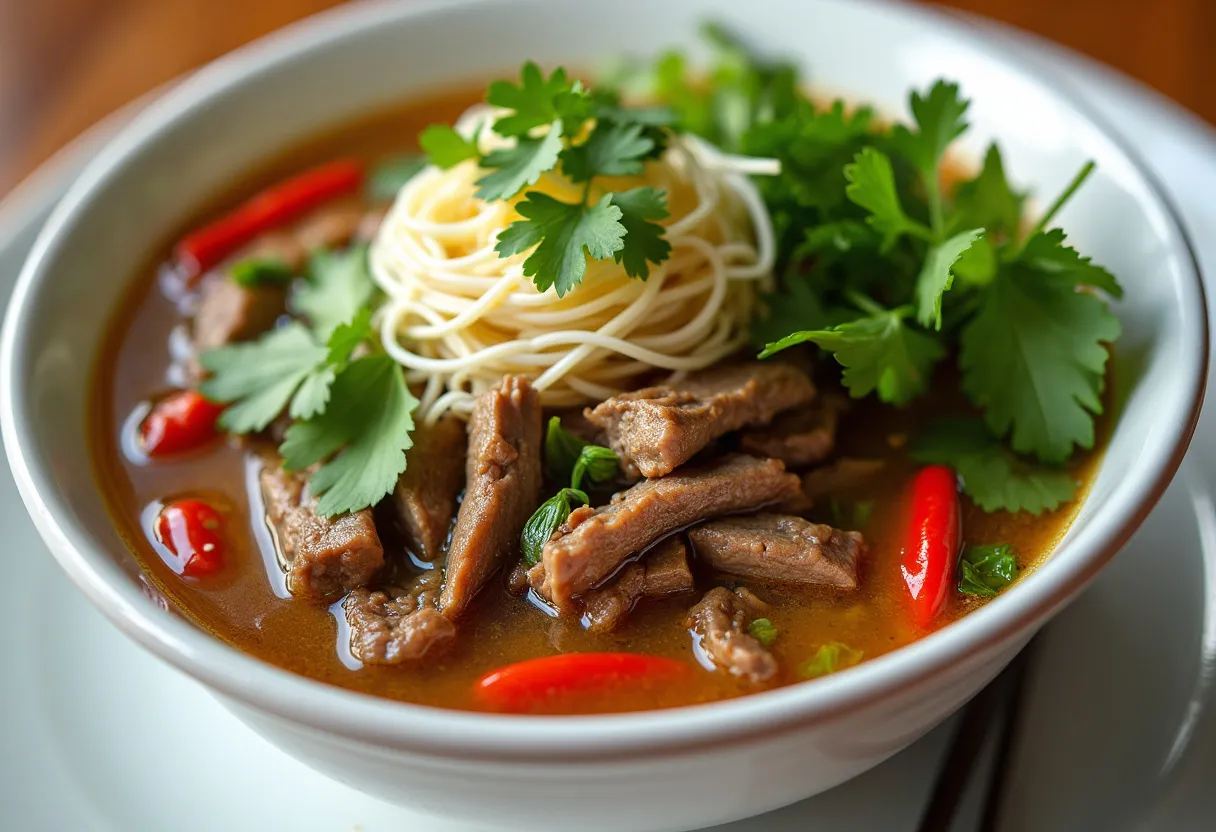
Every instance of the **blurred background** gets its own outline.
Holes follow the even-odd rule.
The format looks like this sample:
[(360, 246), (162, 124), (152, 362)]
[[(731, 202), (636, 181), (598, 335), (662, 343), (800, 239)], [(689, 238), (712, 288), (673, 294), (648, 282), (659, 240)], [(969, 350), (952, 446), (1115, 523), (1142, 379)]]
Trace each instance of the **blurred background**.
[[(50, 155), (100, 118), (158, 85), (296, 19), (339, 4), (339, 0), (0, 0), (0, 197)], [(936, 5), (982, 14), (1049, 38), (1109, 64), (1159, 90), (1210, 121), (1216, 122), (1216, 0), (947, 0)]]

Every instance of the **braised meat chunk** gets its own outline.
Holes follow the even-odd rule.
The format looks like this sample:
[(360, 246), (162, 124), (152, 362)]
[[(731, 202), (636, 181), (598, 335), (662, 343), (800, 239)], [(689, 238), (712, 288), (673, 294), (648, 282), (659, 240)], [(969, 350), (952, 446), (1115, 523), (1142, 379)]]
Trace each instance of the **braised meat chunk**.
[(286, 302), (286, 288), (278, 285), (264, 285), (253, 287), (241, 286), (227, 276), (215, 275), (204, 284), (193, 322), (191, 339), (196, 354), (209, 349), (255, 338), (272, 327), (279, 316), (284, 313)]
[(583, 624), (593, 632), (607, 632), (616, 628), (641, 599), (658, 598), (689, 592), (694, 589), (694, 579), (688, 564), (688, 547), (682, 536), (676, 535), (658, 544), (640, 561), (626, 565), (610, 584), (587, 594), (583, 599)]
[(797, 517), (774, 514), (760, 514), (755, 516), (722, 518), (692, 529), (688, 535), (698, 559), (719, 571), (746, 577), (802, 584), (816, 584), (852, 590), (857, 587), (858, 566), (867, 546), (859, 532), (844, 532)]
[(538, 394), (524, 377), (505, 377), (500, 388), (487, 392), (478, 400), (470, 418), (465, 496), (458, 513), (449, 549), (441, 605), (444, 614), (452, 618), (464, 611), (480, 588), (501, 567), (511, 552), (517, 549), (521, 531), (539, 502), (541, 475), (542, 417)]
[(367, 585), (384, 564), (384, 551), (369, 509), (333, 517), (322, 517), (315, 512), (316, 500), (308, 491), (306, 474), (284, 471), (277, 461), (268, 460), (262, 469), (259, 477), (267, 521), (287, 573), (287, 586), (292, 595), (317, 603), (327, 603), (352, 590)]
[(361, 588), (353, 590), (342, 603), (350, 632), (350, 649), (353, 656), (367, 665), (394, 665), (436, 654), (448, 648), (456, 636), (455, 625), (437, 610), (441, 579), (438, 572), (429, 572), (419, 577), (410, 588), (377, 591)]
[(780, 414), (766, 428), (749, 430), (742, 435), (739, 449), (756, 455), (780, 459), (790, 468), (803, 468), (820, 462), (828, 457), (834, 448), (838, 418), (845, 405), (844, 400), (836, 396), (827, 396), (810, 405)]
[(773, 678), (778, 670), (777, 661), (771, 653), (747, 632), (748, 625), (766, 611), (767, 606), (748, 590), (741, 588), (733, 592), (723, 587), (716, 587), (708, 592), (689, 612), (687, 627), (694, 633), (705, 656), (716, 666), (755, 683), (765, 682)]
[(432, 426), (417, 428), (414, 434), (414, 444), (407, 453), (407, 469), (400, 475), (393, 497), (414, 553), (423, 560), (434, 561), (441, 555), (456, 508), (457, 499), (464, 480), (464, 454), (466, 439), (464, 422), (449, 414)]
[(625, 560), (672, 533), (708, 517), (755, 510), (796, 495), (800, 481), (779, 462), (732, 453), (710, 466), (686, 469), (665, 477), (645, 481), (615, 495), (609, 504), (598, 508), (583, 507), (575, 510), (544, 547), (541, 561), (529, 575), (538, 592), (564, 611), (572, 609), (570, 601), (612, 574)]
[(826, 466), (814, 469), (804, 474), (802, 482), (802, 492), (804, 497), (812, 501), (822, 498), (836, 496), (843, 492), (853, 491), (871, 482), (885, 466), (882, 459), (843, 457)]
[(611, 447), (618, 453), (626, 472), (651, 478), (664, 476), (687, 461), (717, 438), (743, 427), (768, 424), (776, 414), (812, 400), (816, 390), (805, 372), (789, 364), (756, 362), (701, 371), (663, 385), (614, 396), (586, 412), (587, 418), (603, 430)]

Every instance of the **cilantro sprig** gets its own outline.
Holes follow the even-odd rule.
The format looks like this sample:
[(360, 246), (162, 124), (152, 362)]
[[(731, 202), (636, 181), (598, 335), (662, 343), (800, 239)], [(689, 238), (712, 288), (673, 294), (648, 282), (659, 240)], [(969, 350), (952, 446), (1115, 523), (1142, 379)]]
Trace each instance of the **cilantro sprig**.
[[(1102, 413), (1108, 348), (1121, 332), (1108, 301), (1123, 295), (1115, 276), (1070, 246), (1054, 219), (1094, 169), (1088, 162), (1037, 220), (1025, 218), (1026, 193), (1011, 184), (999, 146), (989, 145), (978, 173), (959, 182), (948, 173), (952, 144), (967, 132), (969, 102), (958, 85), (942, 79), (909, 95), (907, 123), (881, 124), (869, 109), (836, 102), (819, 106), (803, 93), (788, 65), (746, 50), (740, 40), (717, 32), (708, 38), (714, 63), (700, 79), (679, 56), (667, 55), (650, 69), (648, 85), (630, 78), (633, 88), (647, 88), (681, 115), (680, 126), (738, 152), (779, 159), (782, 175), (755, 179), (777, 233), (778, 289), (762, 298), (766, 310), (752, 322), (751, 340), (763, 358), (808, 343), (841, 365), (841, 381), (853, 397), (871, 396), (900, 407), (931, 393), (936, 367), (950, 360), (958, 365), (961, 390), (979, 415), (955, 437), (933, 429), (921, 442), (918, 458), (954, 465), (972, 498), (986, 510), (1046, 511), (1071, 498), (1076, 486), (1059, 465), (1095, 442), (1095, 418)], [(717, 103), (734, 98), (736, 103), (719, 112)]]
[[(476, 181), (476, 196), (484, 201), (513, 200), (520, 218), (501, 232), (495, 247), (501, 258), (529, 252), (522, 269), (541, 291), (552, 289), (560, 298), (576, 288), (585, 278), (588, 258), (621, 263), (629, 277), (646, 280), (652, 267), (669, 258), (671, 248), (661, 222), (669, 216), (664, 192), (646, 186), (615, 190), (603, 179), (641, 175), (646, 161), (657, 157), (667, 145), (670, 114), (660, 109), (624, 108), (613, 93), (590, 91), (559, 68), (548, 77), (531, 61), (522, 68), (519, 84), (502, 79), (489, 85), (486, 102), (505, 111), (488, 129), (508, 142), (483, 154), (479, 137), (465, 137), (447, 125), (431, 125), (420, 135), (420, 143), (433, 164), (444, 169), (472, 159), (486, 172)], [(527, 190), (547, 175), (555, 175), (580, 188), (581, 197), (575, 200), (560, 199), (542, 190)]]

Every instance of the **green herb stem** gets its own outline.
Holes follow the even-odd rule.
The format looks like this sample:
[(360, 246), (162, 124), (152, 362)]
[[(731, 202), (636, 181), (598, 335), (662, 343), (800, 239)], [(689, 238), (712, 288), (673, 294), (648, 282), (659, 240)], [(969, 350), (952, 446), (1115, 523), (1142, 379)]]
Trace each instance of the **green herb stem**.
[(1006, 258), (1010, 261), (1016, 259), (1021, 252), (1028, 240), (1045, 230), (1054, 217), (1084, 183), (1097, 165), (1093, 160), (1089, 160), (1074, 177), (1069, 184), (1051, 205), (1028, 235), (1015, 247), (1011, 247), (1012, 254)]

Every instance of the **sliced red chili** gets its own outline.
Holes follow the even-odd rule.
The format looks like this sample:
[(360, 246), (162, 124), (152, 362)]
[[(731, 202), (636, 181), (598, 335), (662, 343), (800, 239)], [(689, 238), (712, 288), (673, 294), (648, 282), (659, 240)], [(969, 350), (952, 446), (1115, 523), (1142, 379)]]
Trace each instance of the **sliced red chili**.
[(571, 653), (522, 661), (491, 671), (475, 683), (475, 695), (482, 704), (493, 710), (512, 713), (534, 713), (547, 711), (555, 703), (568, 702), (570, 696), (600, 694), (610, 690), (671, 682), (687, 674), (692, 667), (686, 663), (664, 657), (630, 653)]
[(365, 169), (359, 161), (342, 159), (309, 170), (262, 191), (229, 213), (184, 237), (175, 248), (175, 255), (187, 281), (191, 282), (260, 234), (293, 221), (328, 201), (357, 191), (362, 184)]
[(141, 449), (150, 457), (160, 457), (195, 449), (214, 439), (218, 435), (217, 420), (225, 407), (210, 401), (194, 390), (183, 390), (171, 394), (156, 402), (149, 413), (140, 425), (139, 433)]
[(904, 542), (902, 572), (912, 600), (913, 619), (922, 628), (930, 627), (944, 608), (950, 589), (954, 586), (961, 541), (961, 519), (956, 476), (952, 470), (943, 466), (928, 466), (918, 472), (911, 483), (909, 497), (909, 521)]
[(158, 540), (170, 552), (174, 559), (170, 564), (178, 573), (190, 577), (203, 577), (216, 574), (223, 568), (225, 561), (225, 548), (221, 515), (217, 510), (205, 501), (197, 499), (181, 499), (166, 504), (156, 518), (155, 533)]

